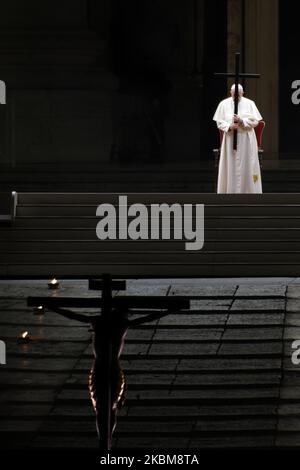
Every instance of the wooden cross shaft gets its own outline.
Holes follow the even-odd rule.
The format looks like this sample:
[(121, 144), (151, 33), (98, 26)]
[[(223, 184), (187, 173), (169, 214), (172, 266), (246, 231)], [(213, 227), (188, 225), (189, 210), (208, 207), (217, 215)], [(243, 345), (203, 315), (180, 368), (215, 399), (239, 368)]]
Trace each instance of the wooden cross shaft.
[[(238, 85), (239, 85), (240, 78), (260, 78), (260, 74), (246, 73), (241, 73), (240, 70), (240, 53), (236, 53), (235, 56), (235, 72), (223, 73), (216, 73), (213, 75), (226, 77), (229, 78), (234, 78), (235, 80), (235, 85), (234, 106), (234, 115), (238, 115), (239, 93)], [(237, 131), (235, 128), (234, 133), (233, 146), (233, 150), (237, 151)]]

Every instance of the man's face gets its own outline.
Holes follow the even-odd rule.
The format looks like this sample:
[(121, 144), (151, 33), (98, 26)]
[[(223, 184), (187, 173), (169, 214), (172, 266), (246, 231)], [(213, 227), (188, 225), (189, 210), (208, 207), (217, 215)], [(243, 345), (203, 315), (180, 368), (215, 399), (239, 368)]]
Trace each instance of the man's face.
[[(234, 99), (235, 95), (235, 89), (232, 89), (230, 93), (231, 93), (232, 98)], [(243, 91), (239, 91), (239, 99), (241, 99), (241, 98), (244, 94), (244, 92)]]

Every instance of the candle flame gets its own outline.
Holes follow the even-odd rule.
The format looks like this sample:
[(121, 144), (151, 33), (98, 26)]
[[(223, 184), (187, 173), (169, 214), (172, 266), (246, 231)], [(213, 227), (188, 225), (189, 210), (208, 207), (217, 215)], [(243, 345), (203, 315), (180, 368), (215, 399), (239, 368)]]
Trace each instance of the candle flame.
[(51, 279), (48, 283), (48, 287), (50, 288), (54, 288), (55, 289), (59, 287), (59, 283), (57, 279), (55, 278)]
[(22, 333), (21, 336), (22, 339), (29, 339), (29, 333), (30, 332), (26, 331)]

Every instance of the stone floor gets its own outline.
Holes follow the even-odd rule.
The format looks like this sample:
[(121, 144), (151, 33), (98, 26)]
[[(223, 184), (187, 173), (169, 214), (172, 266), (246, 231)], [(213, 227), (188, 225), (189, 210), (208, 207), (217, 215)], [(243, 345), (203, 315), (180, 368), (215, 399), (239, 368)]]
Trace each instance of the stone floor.
[[(292, 342), (300, 338), (300, 279), (292, 278), (251, 279), (219, 279), (151, 280), (127, 281), (127, 293), (142, 295), (184, 295), (191, 299), (191, 308), (179, 314), (172, 314), (152, 323), (129, 330), (122, 360), (128, 386), (126, 403), (119, 415), (114, 441), (115, 448), (175, 449), (300, 447), (300, 366), (294, 366), (291, 360)], [(97, 445), (93, 412), (87, 390), (87, 376), (92, 359), (89, 328), (49, 312), (44, 315), (34, 315), (31, 309), (26, 307), (27, 295), (50, 295), (45, 281), (0, 281), (0, 337), (7, 345), (7, 365), (0, 365), (0, 449), (24, 448), (29, 449), (70, 448), (95, 449)], [(94, 296), (99, 294), (89, 291), (87, 281), (62, 281), (60, 290), (52, 295)], [(31, 341), (23, 344), (17, 339), (24, 330), (29, 332)]]

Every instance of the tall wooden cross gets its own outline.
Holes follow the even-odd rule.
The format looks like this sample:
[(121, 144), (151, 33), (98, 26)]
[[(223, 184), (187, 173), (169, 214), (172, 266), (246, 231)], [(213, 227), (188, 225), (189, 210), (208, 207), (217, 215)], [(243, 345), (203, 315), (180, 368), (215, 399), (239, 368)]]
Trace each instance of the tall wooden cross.
[[(223, 73), (215, 73), (216, 76), (223, 76), (229, 78), (233, 77), (235, 80), (235, 84), (234, 107), (234, 114), (238, 116), (239, 95), (239, 91), (238, 87), (240, 79), (241, 78), (260, 78), (260, 74), (246, 73), (240, 73), (240, 53), (235, 53), (235, 72)], [(233, 149), (233, 150), (237, 150), (237, 130), (234, 130)]]
[[(27, 306), (42, 306), (72, 320), (77, 320), (84, 323), (89, 323), (93, 329), (93, 337), (94, 363), (89, 378), (89, 389), (96, 415), (96, 425), (99, 438), (99, 446), (102, 451), (108, 452), (111, 448), (112, 437), (116, 422), (116, 416), (117, 408), (120, 408), (124, 400), (124, 394), (125, 378), (119, 362), (119, 357), (122, 352), (127, 329), (131, 326), (140, 325), (160, 318), (170, 313), (177, 313), (181, 310), (190, 308), (189, 299), (183, 296), (138, 296), (122, 295), (112, 296), (112, 290), (126, 290), (126, 282), (121, 280), (113, 280), (109, 274), (103, 274), (102, 280), (89, 280), (89, 288), (93, 290), (102, 290), (102, 298), (54, 297), (28, 297)], [(86, 315), (68, 310), (65, 308), (102, 308), (99, 315)], [(130, 320), (130, 313), (142, 315)], [(145, 310), (152, 310), (151, 314)]]

